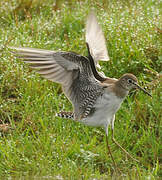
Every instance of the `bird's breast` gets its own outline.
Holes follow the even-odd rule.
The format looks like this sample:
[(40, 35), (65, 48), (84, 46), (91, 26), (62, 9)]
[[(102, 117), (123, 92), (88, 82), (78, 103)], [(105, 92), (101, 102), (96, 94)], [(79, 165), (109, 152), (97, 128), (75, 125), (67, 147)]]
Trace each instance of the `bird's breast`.
[(96, 103), (95, 107), (98, 109), (104, 109), (102, 110), (107, 112), (107, 114), (115, 114), (118, 109), (119, 109), (121, 104), (123, 100), (123, 99), (118, 97), (113, 93), (108, 93), (110, 94), (105, 93), (100, 97), (99, 97)]
[(106, 93), (97, 99), (95, 106), (94, 104), (94, 110), (93, 114), (91, 114), (86, 118), (82, 119), (82, 122), (90, 126), (99, 126), (104, 127), (110, 124), (114, 115), (120, 107), (121, 103), (122, 103), (123, 99), (119, 98), (112, 93), (106, 94)]

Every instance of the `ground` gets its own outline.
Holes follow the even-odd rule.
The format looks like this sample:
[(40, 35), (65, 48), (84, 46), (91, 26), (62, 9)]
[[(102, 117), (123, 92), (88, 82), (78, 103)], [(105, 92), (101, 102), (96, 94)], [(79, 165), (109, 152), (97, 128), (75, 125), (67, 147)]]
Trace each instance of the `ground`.
[[(160, 94), (161, 90), (162, 51), (161, 47), (162, 31), (160, 0), (149, 0), (145, 1), (139, 0), (121, 1), (123, 0), (105, 1), (94, 0), (66, 1), (62, 0), (58, 1), (48, 0), (41, 1), (37, 0), (1, 0), (0, 3), (0, 178), (31, 179), (37, 178), (44, 179), (146, 179), (160, 179), (161, 175), (160, 169), (161, 163), (160, 159), (161, 119), (161, 112), (160, 108), (161, 100)], [(140, 161), (139, 164), (127, 158), (115, 144), (111, 140), (111, 131), (109, 135), (109, 140), (115, 161), (121, 173), (116, 172), (111, 159), (107, 154), (105, 146), (105, 135), (103, 130), (98, 128), (91, 128), (75, 122), (55, 117), (55, 113), (61, 110), (68, 111), (72, 110), (72, 106), (62, 92), (60, 85), (49, 81), (42, 78), (31, 70), (28, 66), (12, 55), (9, 46), (42, 48), (52, 50), (74, 51), (83, 55), (87, 55), (87, 51), (85, 43), (85, 21), (88, 13), (93, 7), (105, 34), (108, 51), (110, 58), (110, 62), (101, 62), (102, 70), (107, 76), (118, 78), (125, 73), (132, 73), (137, 76), (140, 85), (144, 87), (152, 94), (152, 98), (139, 91), (132, 91), (126, 99), (119, 110), (116, 115), (115, 128), (115, 139), (134, 157)]]

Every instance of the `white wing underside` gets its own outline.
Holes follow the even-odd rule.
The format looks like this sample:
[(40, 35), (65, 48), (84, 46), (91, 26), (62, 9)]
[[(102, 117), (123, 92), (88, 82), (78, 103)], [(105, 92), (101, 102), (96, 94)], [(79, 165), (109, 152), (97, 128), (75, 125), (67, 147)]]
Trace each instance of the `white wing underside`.
[(59, 55), (58, 54), (57, 52), (53, 51), (39, 49), (31, 48), (25, 48), (9, 47), (14, 51), (12, 51), (18, 58), (22, 58), (24, 61), (24, 62), (29, 64), (31, 68), (35, 69), (41, 76), (45, 78), (54, 82), (60, 83), (64, 88), (66, 92), (66, 93), (68, 97), (69, 91), (68, 93), (69, 87), (73, 81), (74, 75), (73, 70), (77, 70), (78, 69), (78, 65), (75, 63), (71, 62), (64, 58)]
[(105, 38), (101, 28), (97, 21), (97, 19), (94, 12), (92, 11), (89, 15), (87, 19), (86, 28), (86, 42), (88, 43), (90, 50), (91, 55), (93, 58), (97, 67), (100, 67), (98, 63), (99, 60), (104, 61), (108, 61), (109, 59), (108, 53), (107, 51)]

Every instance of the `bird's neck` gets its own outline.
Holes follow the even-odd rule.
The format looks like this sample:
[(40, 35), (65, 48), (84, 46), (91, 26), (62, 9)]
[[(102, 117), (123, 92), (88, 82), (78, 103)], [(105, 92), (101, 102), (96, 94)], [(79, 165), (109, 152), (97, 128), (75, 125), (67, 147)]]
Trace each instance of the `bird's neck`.
[(122, 81), (112, 78), (106, 78), (106, 79), (103, 83), (104, 85), (105, 83), (108, 88), (109, 89), (107, 89), (109, 93), (110, 91), (114, 93), (117, 97), (121, 98), (125, 98), (126, 96), (126, 94), (127, 96), (129, 92), (128, 89), (124, 88), (124, 87), (121, 82)]
[(113, 84), (113, 85), (112, 89), (116, 96), (120, 98), (124, 98), (128, 95), (129, 91), (128, 89), (124, 88), (124, 87), (119, 80), (117, 81)]

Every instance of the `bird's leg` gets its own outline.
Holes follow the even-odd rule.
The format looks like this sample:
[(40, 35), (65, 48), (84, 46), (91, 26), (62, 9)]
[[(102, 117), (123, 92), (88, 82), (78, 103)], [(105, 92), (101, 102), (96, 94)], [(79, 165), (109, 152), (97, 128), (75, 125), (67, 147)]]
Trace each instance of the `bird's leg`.
[(105, 129), (106, 135), (106, 141), (107, 151), (108, 155), (110, 155), (114, 165), (115, 169), (121, 174), (121, 172), (119, 168), (117, 166), (114, 159), (112, 154), (111, 151), (108, 141), (108, 127), (107, 125)]
[(108, 156), (110, 154), (112, 160), (115, 168), (121, 175), (121, 172), (119, 168), (118, 168), (112, 155), (108, 141), (108, 135), (106, 133), (106, 142), (107, 148), (108, 152), (107, 150)]
[(110, 147), (108, 141), (108, 137), (106, 133), (106, 142), (107, 148), (108, 152), (107, 150), (108, 154), (110, 154), (110, 155), (115, 167), (117, 167), (111, 152)]
[(112, 125), (112, 141), (123, 151), (126, 155), (132, 159), (137, 162), (140, 162), (134, 158), (133, 157), (133, 156), (128, 153), (115, 139), (114, 136), (114, 129)]

